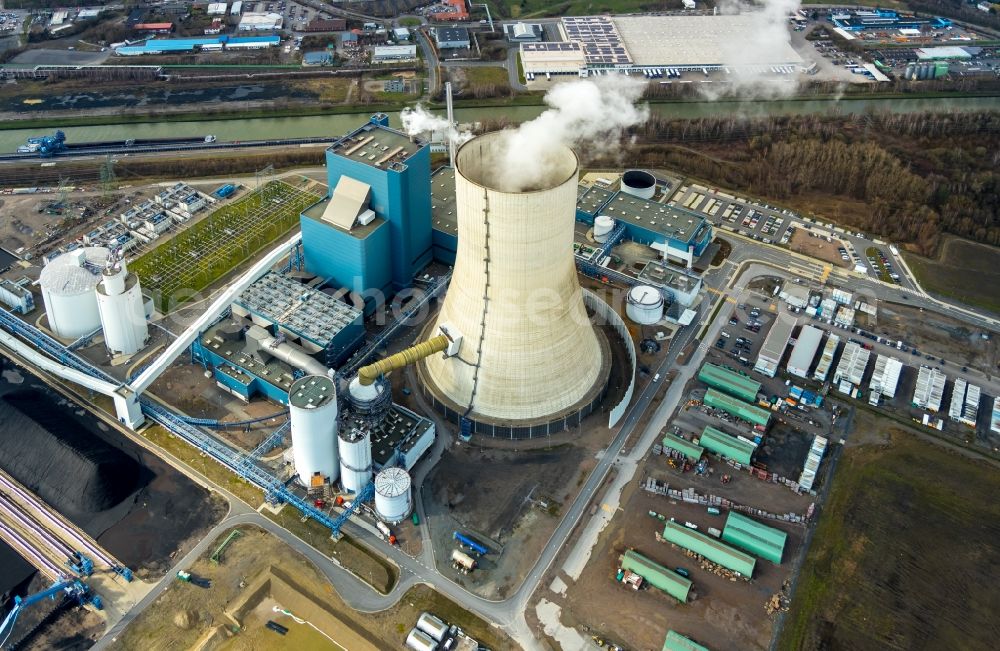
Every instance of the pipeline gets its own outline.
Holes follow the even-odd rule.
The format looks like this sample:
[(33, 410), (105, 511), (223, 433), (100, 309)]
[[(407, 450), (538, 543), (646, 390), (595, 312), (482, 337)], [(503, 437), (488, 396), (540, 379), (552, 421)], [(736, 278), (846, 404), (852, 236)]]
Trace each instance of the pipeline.
[(390, 371), (401, 368), (418, 361), (435, 353), (445, 351), (451, 342), (446, 335), (439, 335), (434, 337), (374, 363), (363, 367), (358, 372), (358, 381), (363, 386), (368, 386), (374, 383), (378, 377)]

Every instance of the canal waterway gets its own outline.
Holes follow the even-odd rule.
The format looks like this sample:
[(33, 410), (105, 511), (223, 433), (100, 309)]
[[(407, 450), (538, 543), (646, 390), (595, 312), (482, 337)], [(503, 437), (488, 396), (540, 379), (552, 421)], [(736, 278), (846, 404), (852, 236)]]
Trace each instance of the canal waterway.
[[(368, 116), (364, 111), (354, 114), (174, 122), (127, 123), (92, 126), (69, 127), (64, 129), (70, 142), (87, 142), (122, 139), (215, 135), (219, 141), (230, 141), (343, 135), (355, 128)], [(883, 98), (761, 101), (679, 102), (653, 104), (650, 109), (656, 114), (670, 118), (694, 118), (731, 115), (742, 116), (823, 114), (833, 115), (883, 111), (898, 112), (996, 110), (999, 103), (997, 97), (945, 97), (939, 98), (888, 99)], [(470, 123), (503, 115), (513, 121), (525, 121), (535, 117), (544, 110), (545, 106), (509, 106), (456, 109), (456, 119), (461, 123)], [(37, 129), (0, 130), (0, 152), (12, 152), (29, 137), (43, 135), (52, 130)], [(391, 124), (399, 126), (399, 113), (390, 113)]]

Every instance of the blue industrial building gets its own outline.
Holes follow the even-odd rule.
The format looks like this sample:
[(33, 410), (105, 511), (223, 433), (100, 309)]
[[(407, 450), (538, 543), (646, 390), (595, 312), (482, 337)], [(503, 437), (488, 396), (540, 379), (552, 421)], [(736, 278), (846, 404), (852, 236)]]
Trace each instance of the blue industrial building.
[(240, 37), (233, 37), (224, 35), (216, 37), (173, 39), (149, 39), (141, 45), (127, 45), (116, 48), (115, 53), (120, 56), (126, 56), (203, 51), (220, 51), (224, 49), (264, 49), (272, 47), (277, 47), (280, 43), (280, 37), (276, 35), (268, 36)]
[(329, 195), (303, 213), (301, 219), (304, 258), (307, 270), (360, 293), (380, 291), (388, 295), (411, 285), (413, 279), (432, 259), (430, 177), (430, 149), (427, 144), (389, 127), (387, 115), (377, 114), (366, 124), (335, 142), (326, 152)]
[(829, 16), (829, 20), (838, 27), (846, 31), (909, 29), (920, 29), (926, 26), (932, 29), (944, 29), (951, 26), (952, 22), (946, 18), (936, 17), (918, 17), (912, 14), (902, 15), (895, 11), (882, 9), (861, 10), (844, 13), (832, 12)]
[(625, 227), (624, 238), (649, 246), (659, 251), (665, 259), (685, 264), (692, 263), (705, 253), (713, 237), (713, 226), (701, 214), (663, 203), (647, 200), (622, 191), (615, 191), (595, 186), (581, 185), (579, 189), (576, 216), (578, 221), (592, 225), (597, 215), (606, 215)]

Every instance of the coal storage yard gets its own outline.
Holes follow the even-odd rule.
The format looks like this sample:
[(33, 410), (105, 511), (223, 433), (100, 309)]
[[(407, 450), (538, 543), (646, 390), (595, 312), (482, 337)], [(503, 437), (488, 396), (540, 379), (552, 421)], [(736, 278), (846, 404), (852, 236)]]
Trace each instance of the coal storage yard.
[[(161, 577), (169, 567), (171, 555), (193, 544), (193, 536), (207, 531), (225, 513), (225, 504), (163, 461), (100, 422), (90, 414), (4, 359), (0, 393), (0, 468), (69, 518), (142, 578)], [(24, 565), (0, 562), (0, 596), (25, 582)], [(17, 554), (0, 543), (0, 559), (17, 558)]]

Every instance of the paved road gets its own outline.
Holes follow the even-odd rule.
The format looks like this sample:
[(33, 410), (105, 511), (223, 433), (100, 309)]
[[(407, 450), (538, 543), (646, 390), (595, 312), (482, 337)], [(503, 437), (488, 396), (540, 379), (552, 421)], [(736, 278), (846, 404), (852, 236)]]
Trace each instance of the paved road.
[(413, 33), (415, 39), (422, 52), (427, 70), (427, 90), (423, 98), (430, 99), (436, 96), (440, 88), (439, 62), (436, 52), (425, 35), (421, 30), (414, 30)]

